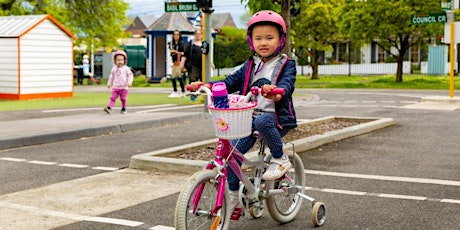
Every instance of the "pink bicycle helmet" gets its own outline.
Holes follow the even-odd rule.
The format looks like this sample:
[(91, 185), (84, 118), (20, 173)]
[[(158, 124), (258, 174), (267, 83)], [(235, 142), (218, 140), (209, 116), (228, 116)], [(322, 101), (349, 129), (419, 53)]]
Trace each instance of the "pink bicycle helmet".
[(248, 22), (247, 35), (247, 39), (249, 43), (250, 47), (253, 52), (255, 51), (253, 43), (251, 36), (253, 27), (258, 24), (272, 24), (278, 26), (280, 33), (280, 44), (282, 44), (278, 47), (277, 52), (281, 50), (284, 46), (285, 37), (287, 31), (285, 22), (281, 15), (273, 11), (269, 10), (263, 10), (256, 13), (250, 18)]
[(115, 63), (115, 59), (117, 55), (122, 55), (124, 58), (124, 64), (127, 64), (127, 60), (128, 58), (126, 52), (125, 52), (122, 50), (117, 50), (116, 52), (115, 50), (113, 57), (114, 57), (114, 61)]

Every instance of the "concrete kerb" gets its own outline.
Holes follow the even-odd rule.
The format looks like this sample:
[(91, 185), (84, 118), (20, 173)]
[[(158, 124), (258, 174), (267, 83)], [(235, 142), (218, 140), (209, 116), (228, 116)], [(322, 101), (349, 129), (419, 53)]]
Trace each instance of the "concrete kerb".
[[(130, 162), (129, 168), (134, 169), (157, 171), (171, 171), (190, 174), (203, 168), (207, 161), (197, 160), (190, 160), (165, 157), (163, 156), (167, 154), (185, 150), (191, 148), (216, 143), (218, 139), (216, 138), (210, 140), (179, 146), (132, 156)], [(371, 132), (380, 129), (396, 124), (396, 122), (391, 118), (354, 117), (339, 117), (331, 116), (312, 120), (298, 122), (299, 124), (319, 122), (336, 119), (347, 119), (364, 120), (368, 122), (338, 130), (327, 132), (323, 134), (313, 136), (293, 141), (296, 152), (303, 152), (320, 146), (329, 143)], [(251, 152), (244, 155), (252, 160), (256, 156), (257, 152)], [(291, 150), (291, 145), (286, 145), (285, 150)]]
[(459, 97), (455, 97), (451, 98), (446, 96), (429, 96), (427, 97), (423, 97), (421, 98), (421, 102), (435, 102), (440, 103), (438, 102), (445, 103), (459, 103), (460, 105), (460, 99)]
[(131, 121), (124, 123), (118, 122), (120, 123), (112, 124), (100, 125), (92, 127), (78, 128), (67, 130), (51, 131), (35, 134), (19, 136), (15, 136), (4, 138), (0, 138), (0, 150), (4, 149), (21, 147), (63, 141), (68, 140), (72, 140), (87, 137), (92, 137), (107, 134), (113, 134), (149, 128), (164, 125), (172, 122), (176, 122), (185, 118), (190, 119), (209, 119), (209, 116), (205, 113), (189, 113), (178, 116), (164, 117), (156, 119), (148, 119), (141, 121)]

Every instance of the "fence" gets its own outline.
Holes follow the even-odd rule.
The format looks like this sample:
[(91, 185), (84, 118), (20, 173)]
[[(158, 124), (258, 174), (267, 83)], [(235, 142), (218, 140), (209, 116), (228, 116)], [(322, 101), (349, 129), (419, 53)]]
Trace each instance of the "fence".
[[(375, 63), (371, 64), (337, 64), (323, 65), (319, 65), (318, 72), (319, 75), (375, 75), (396, 74), (397, 68), (397, 63)], [(239, 66), (231, 68), (226, 68), (218, 69), (213, 71), (213, 76), (219, 76), (228, 75), (234, 71), (235, 71), (242, 66)], [(297, 66), (297, 75), (311, 75), (312, 71), (311, 66)], [(411, 66), (410, 62), (403, 62), (403, 74), (411, 74)]]

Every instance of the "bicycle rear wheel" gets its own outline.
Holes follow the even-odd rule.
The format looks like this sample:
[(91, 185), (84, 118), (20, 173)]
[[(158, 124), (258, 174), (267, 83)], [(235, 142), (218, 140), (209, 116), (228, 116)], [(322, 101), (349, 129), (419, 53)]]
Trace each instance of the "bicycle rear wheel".
[(295, 152), (292, 157), (289, 157), (292, 165), (292, 169), (288, 171), (285, 176), (277, 180), (271, 181), (267, 181), (266, 185), (268, 189), (284, 189), (287, 191), (284, 193), (270, 196), (266, 201), (267, 208), (272, 218), (278, 222), (282, 223), (286, 223), (291, 221), (295, 218), (301, 207), (302, 201), (303, 199), (297, 195), (297, 191), (303, 193), (305, 189), (305, 180), (304, 167), (302, 161), (298, 155)]
[[(183, 230), (212, 229), (224, 230), (228, 228), (230, 218), (230, 214), (227, 210), (227, 203), (228, 205), (227, 197), (229, 197), (226, 190), (225, 198), (222, 203), (222, 207), (217, 216), (211, 216), (210, 214), (212, 209), (214, 208), (217, 197), (219, 182), (217, 179), (217, 172), (213, 170), (201, 170), (192, 175), (188, 180), (178, 198), (175, 210), (175, 225), (176, 229)], [(204, 186), (194, 214), (193, 211), (195, 206), (192, 202), (195, 197), (196, 192), (203, 184)]]

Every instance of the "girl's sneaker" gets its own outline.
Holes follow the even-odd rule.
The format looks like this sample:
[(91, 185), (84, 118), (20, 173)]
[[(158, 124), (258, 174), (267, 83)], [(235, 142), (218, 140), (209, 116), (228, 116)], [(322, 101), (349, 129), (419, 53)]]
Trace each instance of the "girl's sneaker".
[(112, 110), (111, 109), (110, 107), (107, 107), (103, 109), (107, 114), (110, 114)]
[(127, 112), (126, 108), (122, 108), (121, 110), (121, 114), (126, 114)]
[(281, 158), (272, 158), (270, 161), (270, 165), (265, 172), (262, 177), (263, 180), (275, 180), (283, 176), (292, 166), (290, 162), (288, 157), (284, 154)]

